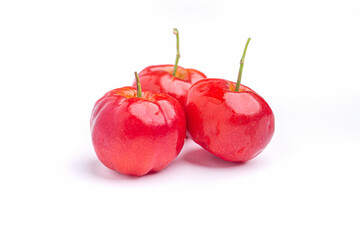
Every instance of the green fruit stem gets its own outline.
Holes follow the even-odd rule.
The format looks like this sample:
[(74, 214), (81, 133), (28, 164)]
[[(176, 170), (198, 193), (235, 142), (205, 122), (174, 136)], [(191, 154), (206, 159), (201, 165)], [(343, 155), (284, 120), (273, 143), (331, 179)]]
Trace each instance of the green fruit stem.
[(141, 86), (138, 74), (135, 70), (135, 75), (137, 86), (137, 97), (140, 97), (141, 99), (142, 95)]
[(235, 89), (236, 92), (238, 92), (240, 87), (241, 80), (242, 74), (244, 63), (244, 61), (248, 45), (251, 39), (252, 38), (248, 38), (248, 39), (245, 46), (242, 57), (240, 63), (240, 67), (237, 81)]
[(177, 69), (180, 56), (179, 47), (179, 32), (177, 28), (175, 28), (174, 27), (173, 32), (176, 36), (176, 48), (177, 50), (176, 59), (172, 75), (175, 77)]

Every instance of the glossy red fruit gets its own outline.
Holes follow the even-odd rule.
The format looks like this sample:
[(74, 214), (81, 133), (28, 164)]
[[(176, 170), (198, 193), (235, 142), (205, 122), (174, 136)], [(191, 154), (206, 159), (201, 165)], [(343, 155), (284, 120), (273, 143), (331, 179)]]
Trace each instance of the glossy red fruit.
[(143, 90), (148, 90), (165, 93), (177, 99), (182, 106), (185, 107), (187, 93), (191, 85), (200, 80), (206, 78), (205, 74), (197, 70), (193, 69), (186, 69), (179, 66), (177, 68), (176, 74), (175, 78), (172, 74), (175, 65), (154, 65), (146, 68), (139, 73), (139, 77)]
[[(178, 66), (178, 62), (180, 57), (179, 46), (179, 31), (175, 28), (173, 31), (176, 36), (177, 48), (177, 53), (175, 63), (174, 65), (158, 65), (150, 66), (146, 68), (139, 73), (139, 77), (143, 90), (148, 90), (165, 93), (173, 97), (178, 100), (183, 107), (185, 107), (186, 99), (187, 92), (191, 85), (200, 80), (206, 78), (205, 74), (197, 70), (193, 69), (188, 69)], [(134, 86), (136, 86), (136, 81), (134, 81)]]
[(240, 68), (237, 83), (221, 79), (205, 79), (198, 82), (193, 85), (188, 92), (186, 105), (187, 129), (194, 141), (213, 154), (225, 160), (233, 162), (245, 162), (255, 157), (263, 151), (272, 138), (274, 131), (274, 116), (270, 107), (262, 97), (248, 87), (240, 84), (246, 51), (251, 38), (249, 38), (245, 46), (244, 52), (240, 64)]
[(173, 98), (165, 94), (146, 91), (142, 92), (142, 97), (137, 97), (137, 90), (132, 87), (124, 87), (110, 91), (97, 101), (92, 112), (91, 121), (91, 128), (92, 140), (95, 151), (99, 159), (106, 167), (119, 172), (130, 175), (141, 176), (150, 172), (156, 172), (161, 170), (167, 166), (179, 153), (183, 146), (185, 137), (186, 125), (186, 120), (184, 112), (180, 104)]
[(194, 84), (189, 90), (186, 105), (187, 129), (193, 140), (205, 149), (222, 159), (233, 162), (245, 162), (257, 156), (265, 148), (272, 138), (274, 131), (274, 116), (272, 110), (263, 98), (248, 87), (241, 85), (239, 92), (235, 92), (235, 83), (221, 79), (204, 79)]

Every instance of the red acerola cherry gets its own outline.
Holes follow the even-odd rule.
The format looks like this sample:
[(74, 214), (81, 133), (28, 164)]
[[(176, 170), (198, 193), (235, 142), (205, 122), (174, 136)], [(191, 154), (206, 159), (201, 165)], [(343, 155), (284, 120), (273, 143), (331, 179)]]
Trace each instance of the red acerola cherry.
[(196, 83), (190, 88), (188, 92), (186, 105), (187, 129), (193, 140), (205, 149), (222, 159), (233, 162), (244, 162), (252, 159), (262, 152), (272, 138), (274, 131), (274, 116), (270, 107), (263, 98), (251, 89), (245, 86), (240, 84), (245, 54), (250, 38), (249, 38), (245, 48), (241, 63), (238, 80), (236, 83), (221, 79), (205, 79)]
[(124, 174), (139, 176), (144, 175), (151, 171), (156, 172), (161, 170), (167, 166), (180, 152), (184, 143), (186, 128), (186, 119), (183, 109), (178, 101), (166, 94), (147, 91), (141, 92), (141, 88), (138, 84), (138, 91), (132, 87), (125, 87), (112, 90), (107, 93), (97, 101), (92, 112), (90, 124), (91, 128), (92, 140), (95, 151), (99, 159), (106, 167)]

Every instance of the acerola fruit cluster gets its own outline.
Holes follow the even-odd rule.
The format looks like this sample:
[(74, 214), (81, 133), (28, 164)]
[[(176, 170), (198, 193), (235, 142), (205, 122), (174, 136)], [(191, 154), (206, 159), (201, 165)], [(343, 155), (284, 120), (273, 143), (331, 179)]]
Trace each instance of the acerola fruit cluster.
[(246, 51), (250, 40), (247, 41), (241, 61), (238, 79), (236, 83), (222, 79), (208, 78), (200, 71), (193, 69), (186, 69), (177, 65), (180, 57), (179, 48), (179, 30), (174, 29), (177, 42), (177, 52), (175, 65), (161, 65), (149, 66), (138, 74), (135, 72), (135, 87), (125, 87), (112, 90), (107, 93), (95, 103), (92, 113), (90, 122), (93, 146), (99, 159), (106, 167), (124, 174), (139, 176), (164, 169), (181, 152), (188, 131), (192, 140), (211, 153), (226, 161), (237, 162), (244, 162), (252, 159), (262, 152), (272, 138), (274, 131), (274, 116), (272, 110), (263, 98), (250, 88), (240, 84)]

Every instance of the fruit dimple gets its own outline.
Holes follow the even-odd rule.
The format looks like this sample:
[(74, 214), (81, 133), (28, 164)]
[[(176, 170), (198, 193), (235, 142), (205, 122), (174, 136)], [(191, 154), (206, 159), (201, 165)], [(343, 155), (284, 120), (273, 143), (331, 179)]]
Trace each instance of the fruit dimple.
[[(189, 75), (187, 70), (182, 68), (178, 67), (174, 77), (173, 80), (176, 79), (180, 79), (184, 81), (189, 81)], [(165, 71), (172, 75), (173, 74), (173, 70), (174, 70), (173, 66), (168, 66), (170, 67), (164, 67), (164, 71)]]
[[(229, 84), (229, 89), (228, 87), (229, 91), (230, 91), (234, 92), (236, 87), (236, 83), (229, 81), (228, 80)], [(242, 85), (240, 85), (239, 90), (238, 92), (242, 92), (243, 91), (248, 90), (248, 88)]]
[[(134, 98), (138, 98), (137, 95), (137, 89), (133, 87), (122, 87), (124, 88), (120, 88), (109, 91), (107, 94), (105, 94), (103, 98), (114, 97), (120, 98), (122, 97), (127, 99)], [(150, 91), (142, 91), (142, 99), (152, 102), (156, 102), (158, 97), (159, 93)], [(122, 100), (121, 102), (118, 104), (121, 104)]]
[(104, 97), (115, 96), (121, 96), (127, 98), (129, 98), (136, 97), (137, 93), (136, 89), (132, 87), (121, 87), (123, 88), (119, 88), (109, 91), (107, 94), (106, 93)]
[(190, 80), (188, 78), (188, 72), (185, 70), (177, 70), (176, 75), (175, 73), (175, 77), (186, 81)]

